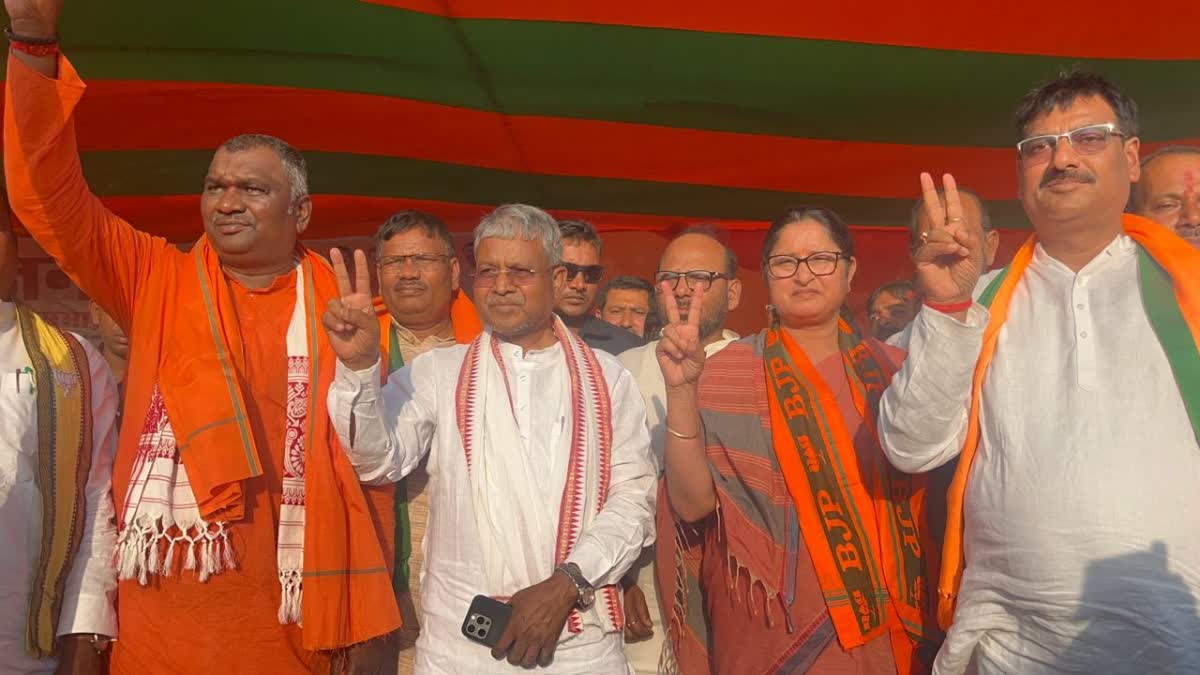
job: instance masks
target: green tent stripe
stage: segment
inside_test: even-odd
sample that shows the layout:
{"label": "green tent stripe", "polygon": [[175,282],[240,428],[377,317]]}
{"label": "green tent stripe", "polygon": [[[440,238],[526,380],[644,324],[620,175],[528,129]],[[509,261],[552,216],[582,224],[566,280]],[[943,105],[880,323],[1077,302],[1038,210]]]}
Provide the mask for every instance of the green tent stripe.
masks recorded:
{"label": "green tent stripe", "polygon": [[[142,0],[117,3],[81,3],[68,6],[62,29],[65,48],[86,78],[202,81],[302,87],[388,95],[506,113],[557,116],[824,139],[1003,147],[1014,141],[1008,117],[1018,98],[1036,82],[1054,74],[1067,60],[1051,57],[948,51],[841,42],[555,22],[496,20],[454,20],[358,2],[305,3],[302,8],[286,0],[263,0],[237,5],[238,22],[202,3],[165,5]],[[1139,102],[1147,141],[1178,139],[1195,136],[1194,96],[1179,82],[1200,81],[1200,61],[1079,60],[1079,64],[1106,73]]]}
{"label": "green tent stripe", "polygon": [[[392,197],[486,204],[517,201],[536,204],[544,208],[724,219],[771,220],[786,207],[799,204],[823,205],[840,213],[847,221],[860,225],[906,226],[912,204],[910,200],[799,193],[629,180],[529,174],[410,159],[340,153],[307,152],[311,191],[317,194],[352,194],[365,197]],[[210,151],[123,151],[83,153],[84,170],[94,191],[100,196],[155,196],[197,193],[212,155]],[[1025,218],[1017,201],[988,202],[995,227],[1027,230]]]}

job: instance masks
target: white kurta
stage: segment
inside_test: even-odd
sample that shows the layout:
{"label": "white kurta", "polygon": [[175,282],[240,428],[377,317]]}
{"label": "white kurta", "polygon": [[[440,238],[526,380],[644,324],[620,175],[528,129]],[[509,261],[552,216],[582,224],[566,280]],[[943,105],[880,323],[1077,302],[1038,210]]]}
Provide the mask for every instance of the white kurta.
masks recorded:
{"label": "white kurta", "polygon": [[[935,673],[1106,673],[1200,673],[1200,624],[1196,599],[1200,592],[1200,449],[1162,348],[1147,319],[1138,287],[1136,245],[1123,234],[1077,274],[1038,247],[1012,300],[982,392],[981,441],[966,490],[964,539],[966,562],[954,623],[935,665]],[[916,472],[934,468],[958,456],[965,434],[972,376],[988,314],[977,304],[964,323],[925,308],[914,321],[910,356],[883,397],[878,431],[887,454],[899,469]]]}
{"label": "white kurta", "polygon": [[[470,480],[456,420],[456,386],[466,348],[465,344],[425,353],[392,375],[381,391],[378,365],[366,371],[352,372],[340,363],[328,399],[333,424],[361,480],[369,484],[393,483],[409,473],[428,452],[430,519],[422,546],[426,562],[421,574],[422,628],[417,645],[415,673],[515,673],[522,669],[493,660],[488,649],[461,636],[461,626],[474,595],[486,593]],[[614,357],[596,351],[611,397],[613,434],[611,485],[605,507],[581,536],[567,561],[577,563],[584,576],[596,587],[616,583],[654,536],[655,465],[649,449],[644,407],[633,380]],[[528,487],[542,495],[548,515],[556,523],[566,478],[569,425],[566,396],[567,368],[560,344],[528,353],[513,344],[500,344],[521,437],[513,439],[513,448],[527,453],[546,468],[544,482]],[[586,624],[583,632],[560,642],[547,673],[626,673],[628,668],[623,652],[623,635]],[[349,434],[352,414],[355,428],[354,439]]]}
{"label": "white kurta", "polygon": [[[664,468],[666,403],[665,383],[656,353],[659,340],[625,351],[618,358],[634,378],[645,403],[652,448],[660,471]],[[652,675],[659,672],[659,665],[666,638],[665,614],[662,610],[655,573],[655,549],[650,545],[632,566],[637,582],[644,595],[650,616],[654,622],[654,633],[651,638],[626,645],[626,653],[635,672],[639,675]],[[738,338],[736,333],[725,329],[722,334],[722,339],[705,347],[706,356],[710,357]]]}
{"label": "white kurta", "polygon": [[[0,301],[0,673],[54,673],[55,659],[35,660],[25,652],[27,611],[39,557],[42,534],[42,497],[36,481],[38,462],[38,426],[36,396],[32,389],[32,366],[17,324],[14,304]],[[86,489],[86,508],[81,544],[66,582],[57,634],[89,633],[116,636],[116,616],[113,603],[116,590],[116,571],[111,562],[115,536],[111,490],[111,469],[116,440],[117,389],[101,353],[81,339],[87,355],[92,384],[93,457]]]}

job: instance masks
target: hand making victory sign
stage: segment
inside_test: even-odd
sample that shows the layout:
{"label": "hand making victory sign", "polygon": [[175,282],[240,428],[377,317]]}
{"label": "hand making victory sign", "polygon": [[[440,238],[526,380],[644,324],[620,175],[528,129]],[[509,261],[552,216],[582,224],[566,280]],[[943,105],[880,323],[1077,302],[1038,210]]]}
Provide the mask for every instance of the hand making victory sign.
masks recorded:
{"label": "hand making victory sign", "polygon": [[669,282],[663,282],[660,289],[664,296],[668,322],[662,333],[656,352],[667,388],[695,385],[700,378],[706,357],[700,334],[703,301],[705,292],[703,285],[698,284],[694,291],[688,307],[686,320],[682,320],[674,291]]}
{"label": "hand making victory sign", "polygon": [[920,177],[925,211],[930,223],[930,230],[921,234],[921,243],[913,255],[917,278],[928,303],[949,305],[970,301],[983,268],[982,239],[965,225],[961,200],[954,178],[949,173],[943,176],[945,207],[941,203],[932,176],[923,172]]}
{"label": "hand making victory sign", "polygon": [[323,316],[323,323],[334,352],[345,365],[354,370],[365,370],[378,362],[380,354],[380,329],[372,301],[370,275],[365,254],[360,250],[355,250],[355,280],[353,285],[343,256],[339,250],[333,249],[330,254],[338,288],[339,298],[330,300]]}

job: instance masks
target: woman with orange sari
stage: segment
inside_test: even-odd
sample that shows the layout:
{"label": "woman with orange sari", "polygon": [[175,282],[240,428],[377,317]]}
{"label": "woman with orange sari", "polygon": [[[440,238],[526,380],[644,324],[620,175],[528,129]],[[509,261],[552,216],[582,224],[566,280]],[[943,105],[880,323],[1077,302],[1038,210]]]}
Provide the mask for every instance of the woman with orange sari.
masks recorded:
{"label": "woman with orange sari", "polygon": [[879,399],[904,353],[859,334],[841,311],[857,268],[849,229],[835,213],[821,208],[791,209],[768,230],[761,258],[771,306],[769,325],[757,334],[734,343],[707,361],[698,336],[702,298],[694,298],[685,322],[667,292],[668,323],[657,353],[667,387],[666,499],[659,498],[658,574],[664,598],[674,598],[667,617],[675,664],[681,673],[821,673],[927,673],[939,639],[928,603],[929,555],[934,547],[924,545],[923,480],[891,470],[873,432]]}

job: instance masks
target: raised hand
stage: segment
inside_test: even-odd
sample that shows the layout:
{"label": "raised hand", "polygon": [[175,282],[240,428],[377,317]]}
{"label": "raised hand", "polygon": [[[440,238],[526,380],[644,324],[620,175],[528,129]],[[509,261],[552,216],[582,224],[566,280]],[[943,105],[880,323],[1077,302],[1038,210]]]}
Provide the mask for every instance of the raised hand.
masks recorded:
{"label": "raised hand", "polygon": [[982,272],[983,260],[983,242],[978,233],[967,227],[964,221],[962,204],[954,178],[949,173],[943,176],[945,207],[940,202],[932,176],[923,172],[920,177],[925,211],[930,223],[930,230],[922,235],[922,243],[915,251],[913,257],[916,268],[916,277],[928,301],[936,303],[956,303],[971,299],[974,288]]}
{"label": "raised hand", "polygon": [[56,35],[58,21],[64,0],[4,0],[11,30],[19,36],[35,38],[46,38]]}
{"label": "raised hand", "polygon": [[696,384],[700,377],[706,357],[702,344],[699,329],[701,321],[703,301],[705,290],[699,285],[694,289],[686,322],[682,321],[673,290],[668,282],[663,282],[661,288],[666,305],[668,324],[664,329],[656,351],[657,358],[667,387],[677,387]]}
{"label": "raised hand", "polygon": [[330,257],[336,276],[339,298],[330,300],[322,320],[331,345],[339,360],[354,371],[368,369],[380,359],[380,329],[372,301],[369,271],[365,254],[360,250],[355,251],[356,280],[352,283],[342,253],[336,248],[331,250]]}

